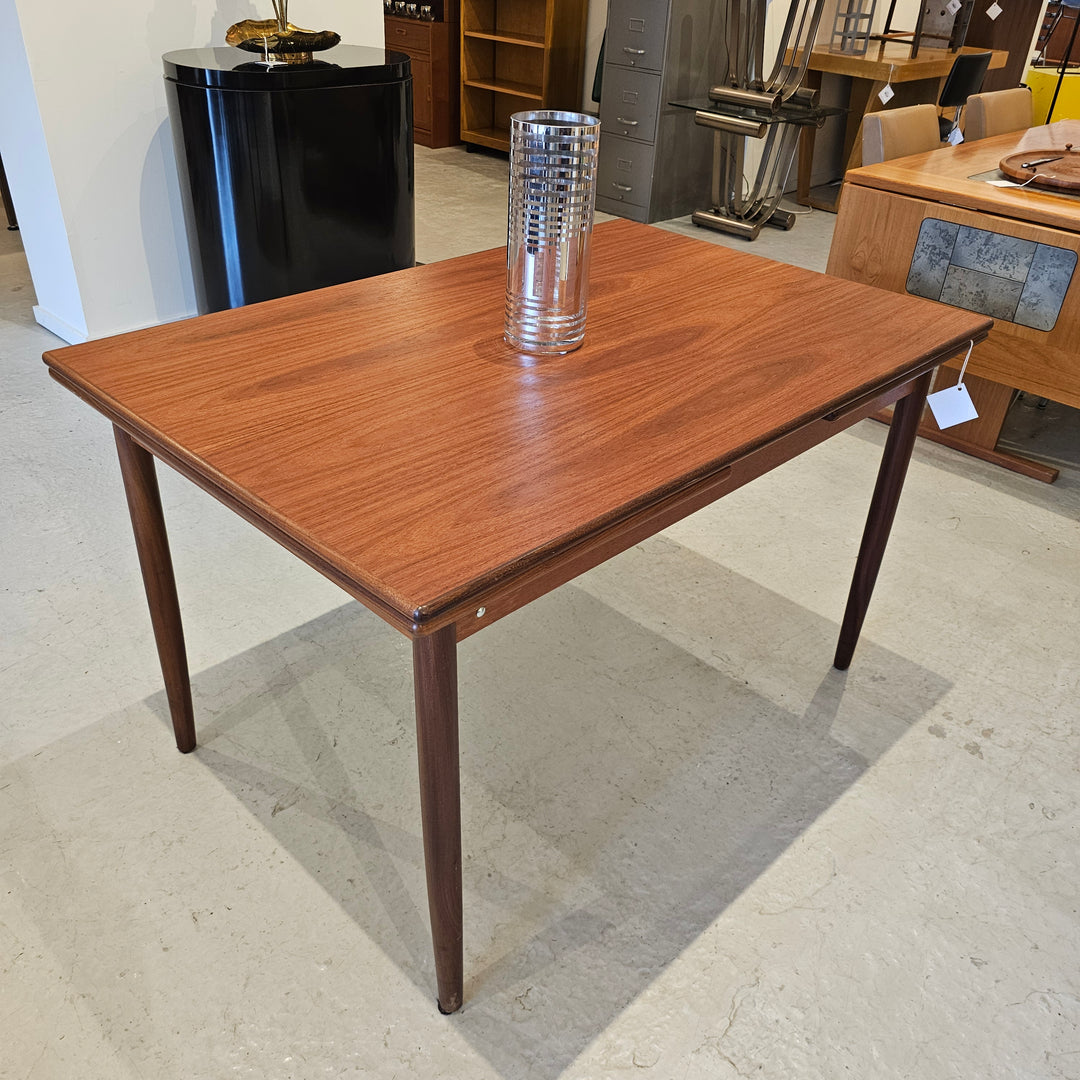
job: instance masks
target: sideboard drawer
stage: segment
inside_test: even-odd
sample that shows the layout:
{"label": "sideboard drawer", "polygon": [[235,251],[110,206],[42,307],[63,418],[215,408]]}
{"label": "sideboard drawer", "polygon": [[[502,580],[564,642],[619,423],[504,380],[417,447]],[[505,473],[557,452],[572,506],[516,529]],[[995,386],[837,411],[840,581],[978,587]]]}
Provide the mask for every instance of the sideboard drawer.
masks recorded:
{"label": "sideboard drawer", "polygon": [[426,21],[404,18],[386,17],[384,21],[386,48],[399,50],[420,55],[429,55],[431,50],[431,24]]}

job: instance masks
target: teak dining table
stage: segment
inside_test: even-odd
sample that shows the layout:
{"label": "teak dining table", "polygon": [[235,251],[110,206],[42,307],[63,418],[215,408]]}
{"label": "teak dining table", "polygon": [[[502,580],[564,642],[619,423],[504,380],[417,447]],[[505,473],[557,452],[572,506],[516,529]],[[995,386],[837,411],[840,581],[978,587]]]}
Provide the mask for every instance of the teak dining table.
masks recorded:
{"label": "teak dining table", "polygon": [[565,356],[534,358],[514,352],[502,339],[505,252],[491,251],[47,352],[50,373],[112,422],[178,748],[189,753],[197,741],[178,603],[153,458],[173,467],[301,558],[412,640],[422,828],[439,1006],[446,1013],[461,1007],[463,990],[462,901],[456,643],[890,403],[896,403],[834,659],[841,669],[851,661],[899,498],[928,384],[936,366],[986,334],[991,320],[619,220],[595,228],[587,335],[583,347]]}

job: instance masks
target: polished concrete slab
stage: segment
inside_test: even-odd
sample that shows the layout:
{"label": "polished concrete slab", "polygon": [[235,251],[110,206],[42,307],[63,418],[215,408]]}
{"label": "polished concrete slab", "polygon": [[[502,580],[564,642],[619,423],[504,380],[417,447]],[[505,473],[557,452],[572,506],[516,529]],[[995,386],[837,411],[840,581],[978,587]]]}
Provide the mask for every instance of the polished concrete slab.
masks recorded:
{"label": "polished concrete slab", "polygon": [[[453,1018],[435,1011],[419,825],[408,642],[184,480],[160,470],[187,630],[201,747],[188,757],[174,750],[107,423],[47,378],[38,354],[59,343],[31,319],[32,290],[15,235],[0,233],[2,589],[0,593],[0,1075],[24,1078],[416,1077],[569,1080],[647,1075],[677,1078],[1074,1078],[1080,1075],[1080,662],[1080,462],[1073,409],[1016,407],[1009,438],[1064,465],[1051,487],[920,441],[861,645],[847,674],[829,664],[885,428],[868,421],[470,639],[460,647],[467,1003]],[[425,261],[504,242],[505,161],[452,150],[418,153],[418,258]],[[748,249],[823,267],[832,219],[818,213]],[[747,244],[675,222],[706,242]],[[694,288],[724,302],[722,281]]]}

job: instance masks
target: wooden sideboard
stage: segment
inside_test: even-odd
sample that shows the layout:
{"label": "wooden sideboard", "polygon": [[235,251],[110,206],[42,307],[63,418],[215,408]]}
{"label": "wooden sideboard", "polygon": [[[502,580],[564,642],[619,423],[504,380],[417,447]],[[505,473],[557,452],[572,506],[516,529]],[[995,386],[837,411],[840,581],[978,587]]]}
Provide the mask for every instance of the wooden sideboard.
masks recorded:
{"label": "wooden sideboard", "polygon": [[[984,312],[997,320],[986,341],[974,347],[965,381],[980,417],[942,432],[928,415],[920,431],[923,436],[1039,480],[1053,482],[1058,469],[999,449],[996,442],[1016,388],[1080,409],[1080,259],[1080,200],[1033,188],[997,187],[981,179],[995,174],[1000,158],[1019,151],[1040,152],[1080,141],[1080,121],[1069,120],[888,161],[848,172],[828,262],[828,274],[895,292],[931,296],[922,285],[936,272],[943,273],[940,303]],[[956,383],[958,360],[939,372],[938,389]],[[935,272],[926,269],[920,251],[945,250]],[[1029,287],[1046,309],[1038,319],[1021,312],[1030,308]],[[955,248],[928,232],[929,248],[919,246],[926,229],[956,236]],[[1051,254],[1067,265],[1055,272],[1044,259]]]}
{"label": "wooden sideboard", "polygon": [[456,0],[447,0],[443,21],[432,21],[387,15],[384,20],[386,47],[406,53],[410,58],[413,77],[414,103],[414,143],[433,148],[445,147],[459,143],[460,92],[459,87],[460,69],[459,14]]}

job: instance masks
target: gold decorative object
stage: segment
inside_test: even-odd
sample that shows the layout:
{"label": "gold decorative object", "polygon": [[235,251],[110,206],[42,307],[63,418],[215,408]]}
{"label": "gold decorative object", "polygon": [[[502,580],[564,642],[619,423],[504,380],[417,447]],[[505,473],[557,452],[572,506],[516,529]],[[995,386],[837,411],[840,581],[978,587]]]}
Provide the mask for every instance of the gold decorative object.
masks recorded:
{"label": "gold decorative object", "polygon": [[262,53],[268,62],[299,64],[312,63],[314,52],[330,48],[340,43],[340,35],[330,30],[314,31],[300,28],[289,22],[287,16],[288,0],[271,0],[275,15],[274,19],[258,20],[244,20],[229,27],[226,36],[226,44],[249,52]]}

